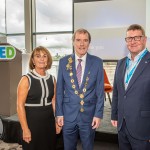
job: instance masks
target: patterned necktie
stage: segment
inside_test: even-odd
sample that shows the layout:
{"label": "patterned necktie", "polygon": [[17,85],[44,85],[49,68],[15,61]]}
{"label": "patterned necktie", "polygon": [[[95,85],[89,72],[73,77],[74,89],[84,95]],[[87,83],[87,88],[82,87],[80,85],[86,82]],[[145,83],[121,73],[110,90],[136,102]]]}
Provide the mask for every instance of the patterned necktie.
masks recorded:
{"label": "patterned necktie", "polygon": [[81,86],[81,82],[82,68],[81,63],[82,59],[78,59],[78,63],[76,73],[77,78],[79,87]]}

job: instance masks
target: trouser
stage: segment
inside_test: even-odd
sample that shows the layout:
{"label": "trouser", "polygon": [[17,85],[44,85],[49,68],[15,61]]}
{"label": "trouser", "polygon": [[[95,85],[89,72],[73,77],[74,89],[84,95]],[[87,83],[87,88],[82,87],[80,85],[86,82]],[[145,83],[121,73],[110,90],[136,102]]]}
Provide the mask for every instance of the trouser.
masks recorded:
{"label": "trouser", "polygon": [[120,150],[150,150],[150,142],[148,141],[140,140],[136,139],[130,135],[130,134],[127,128],[125,120],[124,120],[120,131],[118,133],[119,149]]}
{"label": "trouser", "polygon": [[80,115],[79,114],[76,120],[72,122],[64,121],[63,131],[64,147],[65,150],[76,150],[77,148],[78,137],[80,136],[80,138],[82,145],[82,149],[85,150],[93,150],[95,134],[95,129],[92,129],[91,122],[83,122],[80,117]]}

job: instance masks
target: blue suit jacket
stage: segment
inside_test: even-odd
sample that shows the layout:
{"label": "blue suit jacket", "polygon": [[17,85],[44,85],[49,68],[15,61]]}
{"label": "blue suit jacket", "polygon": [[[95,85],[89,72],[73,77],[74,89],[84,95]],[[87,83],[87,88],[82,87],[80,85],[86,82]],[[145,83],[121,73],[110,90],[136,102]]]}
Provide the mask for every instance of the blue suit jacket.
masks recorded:
{"label": "blue suit jacket", "polygon": [[[66,65],[68,64],[68,58],[71,56],[73,60],[72,66],[74,83],[76,87],[77,91],[79,91],[79,93],[82,93],[86,79],[88,75],[89,79],[86,89],[85,95],[83,99],[84,101],[84,111],[81,116],[83,121],[90,122],[91,122],[94,116],[97,117],[102,118],[103,114],[104,100],[104,77],[102,61],[100,58],[87,54],[85,70],[81,87],[79,88],[76,75],[75,60],[75,54],[72,54],[61,59],[59,63],[59,67],[57,83],[56,107],[56,116],[64,116],[64,120],[69,121],[71,122],[75,120],[77,116],[80,111],[81,106],[80,103],[81,99],[76,93],[75,95],[75,91],[72,87],[71,79],[70,75],[70,71],[66,69]],[[87,73],[91,72],[90,73],[90,74]]]}
{"label": "blue suit jacket", "polygon": [[122,125],[123,120],[125,117],[126,124],[129,131],[131,135],[132,136],[138,139],[145,140],[149,140],[150,138],[150,53],[148,52],[142,59],[136,69],[132,77],[126,90],[125,91],[124,84],[124,79],[126,67],[126,58],[124,58],[118,62],[118,64],[116,70],[114,82],[114,87],[112,105],[112,112],[111,119],[114,120],[118,120],[118,130],[120,130]]}

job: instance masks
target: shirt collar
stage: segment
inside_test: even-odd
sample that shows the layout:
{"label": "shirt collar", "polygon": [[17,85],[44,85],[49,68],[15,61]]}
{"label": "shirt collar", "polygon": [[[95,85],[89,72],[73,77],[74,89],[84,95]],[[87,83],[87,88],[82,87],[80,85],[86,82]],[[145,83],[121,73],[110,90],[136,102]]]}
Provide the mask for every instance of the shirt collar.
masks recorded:
{"label": "shirt collar", "polygon": [[47,75],[43,76],[37,73],[35,69],[34,69],[30,71],[38,77],[41,78],[47,78],[48,76],[48,72],[46,70],[46,74]]}
{"label": "shirt collar", "polygon": [[[135,55],[134,62],[137,61],[142,54],[142,52],[143,54],[145,50],[146,52],[146,48],[140,52],[136,57]],[[130,52],[127,56],[131,62],[131,54]]]}
{"label": "shirt collar", "polygon": [[78,59],[82,59],[83,62],[86,62],[87,53],[81,58],[79,58],[76,53],[75,56],[75,60],[77,63]]}

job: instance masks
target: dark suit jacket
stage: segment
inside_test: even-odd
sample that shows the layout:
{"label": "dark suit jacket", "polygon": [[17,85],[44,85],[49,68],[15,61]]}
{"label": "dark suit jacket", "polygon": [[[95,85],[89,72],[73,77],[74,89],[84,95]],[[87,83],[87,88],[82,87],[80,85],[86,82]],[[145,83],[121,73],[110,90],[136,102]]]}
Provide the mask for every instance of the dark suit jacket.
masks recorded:
{"label": "dark suit jacket", "polygon": [[136,69],[132,77],[126,90],[125,91],[124,84],[124,79],[126,67],[126,57],[119,61],[116,69],[114,83],[113,97],[112,104],[112,112],[111,119],[114,120],[118,120],[118,130],[120,130],[122,125],[123,119],[125,119],[128,130],[132,136],[138,139],[145,140],[149,140],[150,138],[150,53],[148,52],[142,59]]}
{"label": "dark suit jacket", "polygon": [[77,91],[79,91],[79,93],[83,93],[83,88],[84,88],[87,76],[90,78],[86,87],[86,91],[83,99],[84,101],[84,106],[83,104],[84,111],[81,115],[83,121],[90,122],[91,122],[94,116],[97,117],[102,118],[103,114],[104,100],[104,77],[102,61],[100,58],[87,54],[85,69],[85,70],[82,83],[80,90],[79,88],[76,75],[75,60],[75,54],[72,54],[61,59],[59,63],[59,67],[57,83],[56,105],[56,116],[64,116],[64,120],[71,122],[75,120],[79,112],[81,107],[80,102],[82,100],[76,93],[75,95],[75,91],[72,87],[71,79],[70,75],[70,71],[66,69],[66,65],[68,64],[68,58],[71,56],[73,60],[72,66],[74,83],[76,87]]}

